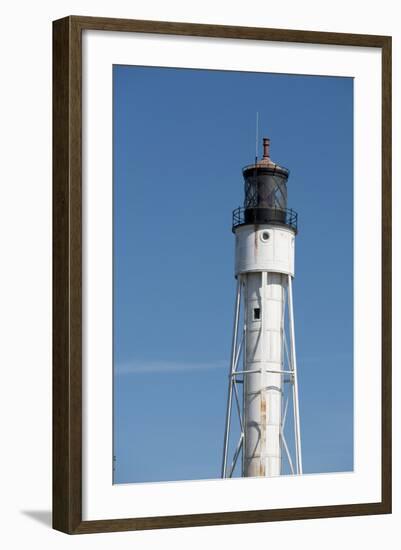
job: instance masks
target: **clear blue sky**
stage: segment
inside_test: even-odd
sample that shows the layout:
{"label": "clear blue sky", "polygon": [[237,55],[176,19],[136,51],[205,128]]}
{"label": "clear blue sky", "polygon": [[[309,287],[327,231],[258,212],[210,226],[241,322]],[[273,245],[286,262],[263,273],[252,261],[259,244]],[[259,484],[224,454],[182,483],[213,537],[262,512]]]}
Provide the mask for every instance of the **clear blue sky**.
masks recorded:
{"label": "clear blue sky", "polygon": [[235,289],[233,271],[234,237],[231,231],[231,212],[244,201],[241,168],[255,159],[255,112],[260,115],[260,136],[270,136],[272,160],[290,169],[288,205],[299,213],[299,233],[296,240],[296,272],[294,294],[304,472],[309,473],[353,470],[353,81],[349,78],[300,76],[120,66],[114,66],[114,423],[115,483],[219,478],[220,473]]}

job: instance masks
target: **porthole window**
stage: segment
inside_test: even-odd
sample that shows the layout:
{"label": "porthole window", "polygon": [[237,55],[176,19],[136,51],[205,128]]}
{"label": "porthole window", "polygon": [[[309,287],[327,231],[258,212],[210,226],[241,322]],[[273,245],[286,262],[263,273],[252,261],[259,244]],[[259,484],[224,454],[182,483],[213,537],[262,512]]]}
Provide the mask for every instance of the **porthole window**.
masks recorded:
{"label": "porthole window", "polygon": [[263,231],[261,234],[261,239],[263,242],[267,242],[268,241],[270,237],[270,233],[267,231]]}

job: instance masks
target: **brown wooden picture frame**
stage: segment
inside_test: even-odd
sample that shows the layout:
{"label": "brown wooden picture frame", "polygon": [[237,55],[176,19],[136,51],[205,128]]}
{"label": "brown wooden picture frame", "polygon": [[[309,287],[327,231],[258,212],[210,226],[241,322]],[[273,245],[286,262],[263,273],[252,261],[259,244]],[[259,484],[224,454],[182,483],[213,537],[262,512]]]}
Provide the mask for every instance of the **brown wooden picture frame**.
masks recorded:
{"label": "brown wooden picture frame", "polygon": [[[382,36],[243,27],[70,16],[53,22],[53,528],[71,534],[260,522],[391,513],[391,37]],[[82,30],[95,30],[226,38],[379,48],[382,55],[382,366],[382,494],[380,502],[267,510],[258,510],[156,517],[144,517],[82,521],[82,181],[81,150],[82,102],[81,78],[82,74]]]}

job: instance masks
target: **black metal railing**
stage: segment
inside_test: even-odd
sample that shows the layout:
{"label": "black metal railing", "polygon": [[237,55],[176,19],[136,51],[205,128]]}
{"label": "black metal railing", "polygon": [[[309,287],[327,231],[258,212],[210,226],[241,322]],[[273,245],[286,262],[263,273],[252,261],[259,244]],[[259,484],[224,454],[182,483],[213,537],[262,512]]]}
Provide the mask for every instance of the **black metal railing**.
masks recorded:
{"label": "black metal railing", "polygon": [[258,164],[254,165],[256,164],[247,165],[242,168],[242,173],[247,172],[251,170],[253,170],[257,173],[258,170],[267,170],[272,174],[278,173],[282,175],[286,175],[288,179],[290,172],[290,170],[282,166],[275,164],[271,164],[266,165]]}
{"label": "black metal railing", "polygon": [[239,207],[233,211],[232,218],[232,229],[240,225],[249,224],[268,224],[270,223],[278,225],[288,226],[297,232],[298,228],[298,213],[292,209],[283,209],[272,207],[270,208],[262,207],[249,208]]}

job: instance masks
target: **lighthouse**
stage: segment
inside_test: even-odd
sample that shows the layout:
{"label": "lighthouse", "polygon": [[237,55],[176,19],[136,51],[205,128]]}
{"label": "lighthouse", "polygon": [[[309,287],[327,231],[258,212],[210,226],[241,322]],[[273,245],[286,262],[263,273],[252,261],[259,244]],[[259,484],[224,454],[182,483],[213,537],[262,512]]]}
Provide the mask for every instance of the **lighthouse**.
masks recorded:
{"label": "lighthouse", "polygon": [[[234,210],[232,229],[235,236],[235,276],[237,283],[234,312],[234,323],[228,381],[228,393],[221,474],[223,478],[232,477],[240,462],[242,477],[268,477],[282,475],[284,461],[292,474],[302,474],[302,460],[293,299],[293,280],[295,272],[295,241],[297,233],[297,213],[287,207],[287,184],[289,177],[289,170],[273,162],[270,156],[270,139],[263,138],[263,157],[243,169],[244,189],[245,193],[243,206]],[[231,441],[234,430],[234,422],[237,422],[238,442]]]}

